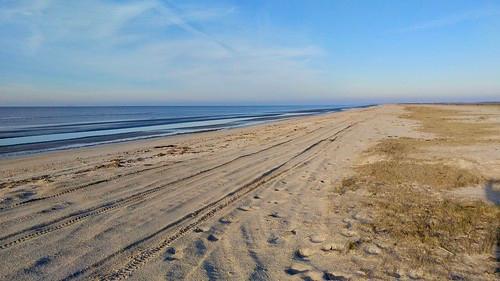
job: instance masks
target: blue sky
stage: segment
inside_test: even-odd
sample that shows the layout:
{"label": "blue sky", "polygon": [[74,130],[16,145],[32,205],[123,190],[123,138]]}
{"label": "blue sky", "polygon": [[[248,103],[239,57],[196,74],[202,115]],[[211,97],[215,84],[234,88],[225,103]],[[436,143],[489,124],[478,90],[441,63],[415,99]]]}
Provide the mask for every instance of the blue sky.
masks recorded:
{"label": "blue sky", "polygon": [[12,1],[0,0],[0,105],[115,105],[225,104],[308,104],[358,102],[423,101],[465,101],[500,100],[500,1],[332,1],[188,1],[22,0]]}

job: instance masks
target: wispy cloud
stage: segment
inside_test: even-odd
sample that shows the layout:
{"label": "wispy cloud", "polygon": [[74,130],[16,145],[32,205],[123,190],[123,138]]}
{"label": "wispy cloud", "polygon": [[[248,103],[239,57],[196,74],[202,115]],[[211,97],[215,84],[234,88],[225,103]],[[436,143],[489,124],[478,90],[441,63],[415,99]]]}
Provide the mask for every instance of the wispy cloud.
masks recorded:
{"label": "wispy cloud", "polygon": [[[189,22],[186,18],[193,17],[200,19],[201,18],[210,18],[211,16],[215,16],[218,14],[212,13],[215,11],[207,11],[193,10],[187,13],[183,13],[177,6],[173,4],[168,2],[164,2],[165,6],[160,6],[161,9],[165,14],[170,15],[170,20],[176,25],[180,27],[186,31],[191,33],[197,36],[203,37],[214,42],[232,54],[236,51],[227,44],[218,39],[214,36],[206,32],[200,27],[193,24]],[[227,12],[232,12],[236,9],[230,8],[223,12],[224,15]]]}
{"label": "wispy cloud", "polygon": [[119,42],[125,37],[129,39],[134,38],[139,41],[155,32],[162,32],[174,26],[182,29],[194,35],[204,37],[226,48],[228,47],[211,35],[196,27],[194,23],[200,21],[208,21],[228,15],[234,9],[230,8],[224,9],[214,9],[192,6],[187,9],[181,9],[164,1],[149,0],[147,1],[119,2],[101,1],[97,0],[81,1],[31,0],[33,1],[23,1],[2,8],[0,12],[0,25],[9,25],[21,31],[24,35],[27,42],[35,40],[41,48],[41,38],[45,38],[44,42],[49,43],[69,42],[80,43],[99,41],[97,44]]}
{"label": "wispy cloud", "polygon": [[[275,93],[299,98],[313,92],[328,92],[328,80],[322,75],[321,69],[311,65],[311,61],[320,61],[327,54],[322,48],[309,44],[284,45],[257,41],[248,36],[234,32],[218,33],[217,27],[224,24],[225,20],[237,13],[238,9],[232,6],[176,5],[166,1],[103,1],[99,0],[77,1],[54,1],[26,1],[4,8],[0,14],[0,54],[12,54],[35,66],[37,80],[50,79],[61,79],[56,85],[70,89],[71,85],[79,85],[78,94],[88,88],[87,96],[105,91],[110,99],[123,97],[123,93],[149,93],[149,98],[168,102],[182,99],[189,100],[206,100],[209,96],[221,99],[252,99],[257,92]],[[38,90],[32,79],[28,92],[42,94],[52,91],[60,93],[65,90],[46,88]],[[9,82],[8,88],[17,93],[26,88]],[[9,27],[11,34],[2,34],[2,25]]]}
{"label": "wispy cloud", "polygon": [[478,10],[474,10],[445,16],[435,19],[421,22],[405,27],[398,29],[397,32],[403,33],[410,32],[428,30],[442,28],[459,24],[465,22],[473,21],[500,15],[500,9],[482,9]]}

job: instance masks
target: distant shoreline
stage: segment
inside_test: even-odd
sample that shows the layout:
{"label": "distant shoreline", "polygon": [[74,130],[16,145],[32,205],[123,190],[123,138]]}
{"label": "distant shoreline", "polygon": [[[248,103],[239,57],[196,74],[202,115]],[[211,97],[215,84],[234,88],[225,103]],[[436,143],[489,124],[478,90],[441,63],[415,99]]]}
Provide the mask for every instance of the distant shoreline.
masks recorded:
{"label": "distant shoreline", "polygon": [[[0,130],[0,158],[6,158],[54,151],[75,149],[75,148],[96,146],[106,144],[121,143],[145,139],[161,138],[165,137],[243,127],[287,119],[342,111],[354,108],[367,108],[375,105],[361,105],[359,106],[305,108],[295,107],[288,111],[253,114],[214,115],[172,118],[135,120],[126,120],[89,122],[43,126],[34,126],[12,130]],[[282,108],[270,106],[268,108]],[[244,108],[253,108],[249,106]]]}
{"label": "distant shoreline", "polygon": [[494,101],[490,102],[434,102],[436,103],[428,102],[414,102],[398,103],[396,104],[405,105],[500,105],[500,101]]}

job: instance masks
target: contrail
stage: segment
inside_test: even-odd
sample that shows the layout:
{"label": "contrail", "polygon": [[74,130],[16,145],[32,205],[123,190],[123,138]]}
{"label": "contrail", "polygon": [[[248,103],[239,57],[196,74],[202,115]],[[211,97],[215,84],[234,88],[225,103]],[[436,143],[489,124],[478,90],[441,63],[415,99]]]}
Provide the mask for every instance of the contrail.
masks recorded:
{"label": "contrail", "polygon": [[225,43],[204,31],[201,26],[192,24],[187,21],[181,16],[182,12],[179,8],[172,4],[167,1],[162,1],[165,5],[164,7],[168,14],[172,16],[171,20],[173,23],[186,31],[201,37],[203,37],[213,42],[231,54],[235,54],[238,52],[234,48]]}

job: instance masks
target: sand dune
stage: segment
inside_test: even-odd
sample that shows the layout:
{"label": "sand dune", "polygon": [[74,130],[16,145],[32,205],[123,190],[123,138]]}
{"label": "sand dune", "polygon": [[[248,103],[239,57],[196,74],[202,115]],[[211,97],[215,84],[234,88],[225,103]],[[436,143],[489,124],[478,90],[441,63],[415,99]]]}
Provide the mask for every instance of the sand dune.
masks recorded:
{"label": "sand dune", "polygon": [[[364,153],[386,138],[405,137],[423,139],[431,137],[430,133],[418,130],[419,121],[400,117],[406,113],[404,106],[388,105],[310,117],[305,117],[245,128],[56,152],[0,161],[0,260],[0,280],[120,280],[128,278],[136,280],[362,280],[371,278],[394,279],[396,275],[416,279],[454,273],[410,271],[411,264],[400,263],[398,272],[388,270],[384,261],[395,246],[386,241],[377,241],[362,232],[362,226],[373,224],[374,216],[363,206],[370,191],[362,188],[337,192],[344,181],[357,173],[355,167],[376,159]],[[463,168],[473,168],[487,178],[500,174],[500,152],[493,142],[475,145],[485,149],[479,152],[461,146],[464,152],[453,157],[468,160]],[[491,124],[499,124],[500,112],[497,108],[475,106],[465,110],[489,116]],[[494,278],[494,260],[481,267],[480,279]],[[430,149],[427,153],[440,154]],[[480,156],[478,164],[472,161]]]}

